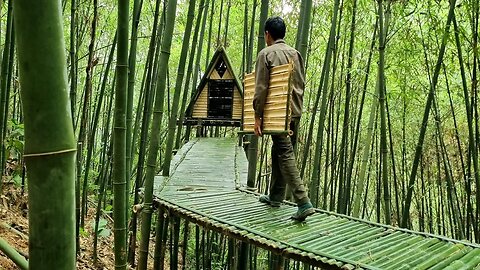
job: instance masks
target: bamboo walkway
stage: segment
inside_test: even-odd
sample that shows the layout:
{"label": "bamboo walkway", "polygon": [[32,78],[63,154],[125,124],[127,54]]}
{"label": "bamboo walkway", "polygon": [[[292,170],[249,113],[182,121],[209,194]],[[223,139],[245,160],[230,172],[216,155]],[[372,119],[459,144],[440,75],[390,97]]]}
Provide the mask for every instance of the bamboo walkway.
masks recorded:
{"label": "bamboo walkway", "polygon": [[258,195],[243,190],[247,172],[247,162],[242,148],[236,146],[237,139],[202,138],[187,144],[176,154],[171,170],[172,176],[164,181],[159,176],[156,180],[156,196],[160,206],[166,208],[172,213],[208,229],[213,230],[271,251],[291,259],[298,260],[327,269],[480,269],[480,246],[443,237],[391,227],[320,210],[301,224],[288,219],[295,210],[294,205],[284,204],[279,208],[272,208],[258,202]]}

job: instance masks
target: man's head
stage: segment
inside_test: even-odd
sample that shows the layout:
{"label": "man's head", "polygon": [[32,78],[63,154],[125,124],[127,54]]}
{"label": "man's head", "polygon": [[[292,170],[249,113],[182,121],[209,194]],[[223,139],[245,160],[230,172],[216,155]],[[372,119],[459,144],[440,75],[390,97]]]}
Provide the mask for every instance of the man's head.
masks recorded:
{"label": "man's head", "polygon": [[283,39],[285,36],[286,31],[286,27],[284,22],[282,18],[277,16],[278,17],[271,17],[266,20],[264,28],[265,34],[265,40],[268,46],[272,45],[275,41],[279,39]]}

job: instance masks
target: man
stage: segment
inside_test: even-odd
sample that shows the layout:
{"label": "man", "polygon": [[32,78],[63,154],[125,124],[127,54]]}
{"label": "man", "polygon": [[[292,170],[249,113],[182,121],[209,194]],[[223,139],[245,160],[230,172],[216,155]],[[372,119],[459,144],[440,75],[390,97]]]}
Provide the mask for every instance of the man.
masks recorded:
{"label": "man", "polygon": [[[262,121],[268,88],[271,67],[287,64],[292,60],[294,64],[294,71],[292,75],[292,96],[291,100],[292,116],[292,120],[290,124],[290,128],[296,136],[296,131],[302,111],[303,99],[303,94],[305,83],[305,74],[303,60],[298,51],[287,45],[283,39],[286,31],[286,27],[282,18],[278,17],[271,17],[265,23],[264,31],[267,47],[259,52],[256,64],[256,85],[253,105],[255,112],[255,122],[254,131],[257,136],[262,136]],[[286,187],[287,183],[292,191],[294,199],[298,206],[298,210],[291,218],[302,222],[307,216],[312,215],[315,211],[309,199],[295,162],[295,157],[291,138],[286,135],[272,135],[273,146],[272,147],[272,178],[269,195],[263,195],[259,198],[260,202],[268,204],[274,207],[279,207],[285,197]]]}

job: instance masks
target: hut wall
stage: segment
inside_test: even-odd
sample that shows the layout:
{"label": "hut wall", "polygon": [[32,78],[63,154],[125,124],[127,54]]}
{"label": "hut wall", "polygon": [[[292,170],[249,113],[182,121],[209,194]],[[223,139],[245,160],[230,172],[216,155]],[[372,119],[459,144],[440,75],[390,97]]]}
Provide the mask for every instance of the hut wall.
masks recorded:
{"label": "hut wall", "polygon": [[[194,106],[192,116],[194,118],[208,118],[208,83],[206,83],[199,96]],[[235,85],[234,90],[233,106],[232,119],[240,120],[242,116],[242,98],[240,94],[239,90]],[[234,79],[234,78],[228,69],[227,69],[222,78],[221,78],[216,70],[213,68],[207,78],[214,79]]]}

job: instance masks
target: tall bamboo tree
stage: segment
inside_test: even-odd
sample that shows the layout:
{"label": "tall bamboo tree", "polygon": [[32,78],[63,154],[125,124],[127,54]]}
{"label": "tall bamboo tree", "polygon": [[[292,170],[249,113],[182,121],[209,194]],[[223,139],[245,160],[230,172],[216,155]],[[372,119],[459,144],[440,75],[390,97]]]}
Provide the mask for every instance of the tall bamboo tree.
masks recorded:
{"label": "tall bamboo tree", "polygon": [[247,57],[246,62],[246,72],[249,73],[253,71],[253,58],[254,38],[254,30],[256,11],[257,4],[257,0],[254,0],[252,11],[252,14],[250,26],[250,32],[248,40],[248,44],[246,56]]}
{"label": "tall bamboo tree", "polygon": [[[464,95],[465,110],[467,117],[468,136],[468,140],[469,152],[472,159],[474,170],[475,171],[474,175],[476,183],[480,177],[478,170],[478,154],[476,150],[476,143],[474,135],[472,113],[471,115],[469,96],[466,75],[465,68],[463,62],[463,56],[459,34],[459,31],[456,19],[454,13],[453,22],[455,33],[455,39],[460,70],[462,81],[462,87]],[[467,177],[465,185],[467,201],[467,231],[469,227],[468,224],[470,220],[473,224],[473,228],[478,228],[478,222],[475,218],[471,218],[473,213],[473,207],[470,198],[471,193],[472,195],[471,183],[469,177]],[[466,235],[469,236],[468,230]],[[474,230],[478,232],[478,229]]]}
{"label": "tall bamboo tree", "polygon": [[232,5],[231,0],[228,0],[227,9],[226,19],[225,28],[224,36],[223,41],[224,45],[222,46],[227,47],[228,33],[229,26],[230,14],[231,7]]}
{"label": "tall bamboo tree", "polygon": [[[243,27],[244,25],[243,32],[243,40],[242,49],[242,61],[239,73],[243,79],[246,69],[247,49],[248,43],[248,17],[249,19],[248,12],[248,0],[244,0],[244,16]],[[240,140],[243,136],[239,136]]]}
{"label": "tall bamboo tree", "polygon": [[77,81],[77,60],[76,39],[77,31],[76,33],[77,13],[77,5],[76,0],[71,0],[70,29],[70,47],[69,51],[70,55],[70,101],[71,105],[72,123],[75,124],[75,119],[72,118],[75,114],[76,97]]}
{"label": "tall bamboo tree", "polygon": [[[147,145],[147,138],[151,115],[151,108],[153,104],[152,84],[151,84],[153,69],[155,64],[153,59],[157,59],[157,54],[155,51],[156,44],[159,44],[160,36],[157,30],[159,23],[158,24],[160,9],[163,1],[159,0],[156,0],[153,24],[149,47],[147,55],[145,76],[143,106],[143,114],[141,126],[140,140],[138,152],[137,172],[136,174],[134,186],[134,198],[133,202],[135,205],[139,203],[140,199],[140,187],[141,187],[144,174],[145,153]],[[137,218],[138,214],[136,211],[132,211],[129,233],[129,249],[128,260],[129,264],[133,266],[135,262],[135,254],[137,237]],[[162,7],[162,16],[164,16],[164,10]],[[140,118],[140,113],[136,116]],[[132,148],[134,144],[132,140]],[[163,17],[162,19],[159,21],[163,21]]]}
{"label": "tall bamboo tree", "polygon": [[264,48],[265,48],[266,43],[265,45],[264,27],[265,21],[266,21],[268,17],[269,7],[269,0],[261,0],[260,17],[258,28],[257,50],[257,54]]}
{"label": "tall bamboo tree", "polygon": [[388,151],[387,146],[386,123],[386,96],[385,73],[385,45],[386,33],[384,29],[384,13],[383,0],[378,0],[379,28],[379,64],[378,69],[379,87],[380,121],[381,121],[380,134],[381,177],[381,181],[384,188],[383,192],[384,197],[385,223],[390,225],[390,198],[388,178],[389,171],[388,170],[388,161],[387,157]]}
{"label": "tall bamboo tree", "polygon": [[174,27],[177,0],[169,0],[167,5],[166,20],[163,40],[162,40],[158,79],[152,126],[152,130],[150,133],[150,141],[146,174],[144,200],[144,206],[142,212],[142,230],[141,228],[142,237],[140,245],[140,253],[138,265],[138,269],[142,270],[146,269],[147,265],[152,211],[153,195],[153,185],[155,173],[157,157],[160,144],[160,130],[163,113],[163,105],[164,101],[162,97],[166,87],[166,79],[171,46]]}
{"label": "tall bamboo tree", "polygon": [[306,57],[308,44],[308,40],[310,29],[311,16],[312,10],[311,12],[312,6],[312,0],[302,0],[301,7],[303,10],[300,11],[301,16],[299,20],[299,26],[297,31],[301,34],[297,36],[299,40],[297,49],[304,60]]}
{"label": "tall bamboo tree", "polygon": [[[210,20],[208,34],[207,45],[206,56],[206,60],[205,67],[208,67],[208,65],[210,61],[210,50],[212,37],[213,31],[212,32],[213,24],[213,20],[215,12],[215,0],[212,0],[211,3],[211,7]],[[206,16],[208,11],[205,11],[204,17],[205,19],[204,20],[206,23]],[[208,8],[209,7],[205,8],[208,9]]]}
{"label": "tall bamboo tree", "polygon": [[[340,149],[339,167],[340,169],[339,178],[339,182],[344,184],[345,190],[339,193],[344,195],[339,197],[339,201],[346,201],[350,199],[350,194],[351,178],[345,176],[344,171],[348,166],[346,155],[349,131],[350,113],[350,106],[352,87],[352,77],[353,55],[355,36],[356,15],[357,7],[357,0],[354,0],[352,6],[352,17],[350,27],[350,35],[348,56],[347,65],[345,104],[343,123],[342,132],[342,139]],[[341,213],[347,213],[347,207],[348,203],[343,204],[339,203],[343,207],[338,211]]]}
{"label": "tall bamboo tree", "polygon": [[[102,83],[100,88],[100,92],[98,95],[98,100],[96,103],[96,108],[95,113],[92,120],[91,130],[92,130],[89,140],[86,159],[85,168],[85,173],[84,180],[86,181],[90,174],[90,170],[94,147],[95,145],[95,140],[100,116],[103,105],[105,95],[105,91],[108,81],[111,64],[113,61],[114,54],[117,41],[117,35],[115,35],[113,41],[112,46],[110,50],[105,68],[104,75],[102,79]],[[97,206],[97,213],[95,223],[95,240],[98,233],[98,227],[99,213],[102,199],[104,195],[105,185],[106,179],[100,180],[99,194]],[[99,169],[99,180],[108,170],[108,166],[101,162],[101,169]],[[96,247],[97,241],[94,241],[94,258],[96,258]],[[105,142],[103,152],[108,150]],[[108,130],[108,124],[105,129]],[[110,109],[107,113],[110,114]],[[105,134],[103,140],[105,141]],[[112,104],[111,100],[109,103]]]}
{"label": "tall bamboo tree", "polygon": [[[11,43],[12,39],[13,22],[12,17],[13,13],[12,12],[12,0],[8,1],[8,7],[5,44],[3,52],[1,67],[0,92],[0,119],[1,123],[0,128],[0,138],[2,141],[2,148],[0,154],[0,177],[3,176],[4,169],[5,152],[6,154],[4,140],[6,132],[6,122],[5,120],[8,113],[8,108],[7,103],[8,95],[7,91],[8,81],[9,68]],[[0,179],[0,192],[2,189],[2,182]]]}
{"label": "tall bamboo tree", "polygon": [[[72,0],[70,8],[70,108],[72,116],[72,124],[75,130],[75,108],[77,97],[77,44],[77,34],[76,30],[77,16],[77,5],[76,0]],[[80,182],[76,177],[77,181],[75,184],[75,217],[77,221],[75,227],[75,239],[77,252],[80,251]]]}
{"label": "tall bamboo tree", "polygon": [[[249,140],[248,149],[248,167],[247,186],[253,189],[255,185],[254,183],[255,181],[258,150],[258,137],[253,135],[246,136]],[[264,26],[265,21],[267,20],[269,7],[269,0],[262,0],[261,3],[260,14],[260,18],[258,27],[257,48],[257,55],[265,47]]]}
{"label": "tall bamboo tree", "polygon": [[[105,197],[106,193],[106,188],[108,180],[112,177],[110,177],[112,169],[111,163],[112,159],[113,140],[111,139],[110,132],[112,130],[111,123],[111,118],[113,103],[114,103],[113,99],[114,91],[116,80],[116,73],[113,78],[110,93],[108,93],[109,98],[106,103],[104,108],[105,114],[103,118],[103,133],[102,138],[103,150],[100,157],[100,165],[98,178],[99,187],[98,192],[96,212],[95,217],[95,221],[93,253],[94,260],[98,259],[97,258],[98,232],[100,216],[102,208],[102,203]],[[113,62],[113,51],[109,57],[111,56]],[[116,35],[115,40],[116,42]]]}
{"label": "tall bamboo tree", "polygon": [[[327,105],[327,94],[330,65],[336,45],[335,35],[337,24],[337,18],[340,4],[340,0],[335,0],[333,10],[333,15],[331,23],[330,34],[328,43],[321,77],[314,109],[315,112],[318,107],[318,102],[321,95],[322,97],[322,103],[321,103],[319,120],[317,134],[317,142],[315,146],[313,163],[314,161],[314,166],[312,172],[310,190],[310,197],[312,200],[312,204],[317,205],[319,184],[320,165],[319,163],[321,151],[323,144],[323,136]],[[306,145],[310,145],[313,129],[314,117],[312,117],[311,123]],[[304,159],[301,164],[306,163],[307,154],[304,154]],[[304,164],[302,166],[301,174],[304,170]]]}
{"label": "tall bamboo tree", "polygon": [[113,41],[112,45],[105,68],[101,86],[100,87],[100,91],[98,95],[98,100],[96,103],[96,108],[95,112],[93,116],[91,127],[91,133],[88,139],[88,145],[85,166],[84,181],[88,181],[93,153],[94,151],[95,141],[97,130],[97,128],[103,103],[105,91],[108,79],[110,70],[111,63],[112,63],[116,45],[117,41],[117,35],[115,35]]}
{"label": "tall bamboo tree", "polygon": [[126,243],[126,197],[126,124],[127,99],[128,77],[128,36],[129,0],[118,0],[118,10],[117,29],[118,43],[116,69],[115,108],[114,117],[113,152],[113,170],[112,174],[113,180],[114,204],[113,212],[114,218],[114,233],[115,269],[126,269],[127,264]]}
{"label": "tall bamboo tree", "polygon": [[131,170],[133,158],[132,151],[133,144],[132,141],[132,134],[133,112],[133,103],[135,80],[136,64],[138,33],[138,28],[143,1],[144,0],[134,0],[133,14],[132,27],[130,39],[130,49],[128,59],[128,77],[127,100],[126,123],[126,184],[126,201],[127,219],[128,221],[129,205],[130,183]]}
{"label": "tall bamboo tree", "polygon": [[63,26],[63,18],[61,12],[61,1],[34,1],[19,0],[14,2],[14,19],[18,49],[18,57],[25,126],[25,157],[28,174],[29,206],[29,261],[30,269],[75,269],[75,187],[75,142],[67,91],[68,87]]}
{"label": "tall bamboo tree", "polygon": [[[194,70],[192,83],[191,85],[192,89],[191,93],[191,97],[192,99],[195,92],[194,89],[196,89],[197,85],[197,80],[199,76],[198,75],[200,71],[200,62],[203,50],[203,42],[206,26],[206,19],[207,19],[206,15],[208,7],[208,0],[207,2],[207,6],[204,11],[203,19],[199,36],[199,43],[197,48],[197,52],[195,56],[196,57],[194,67],[193,65]],[[185,135],[185,140],[188,141],[190,137],[191,131],[191,125],[187,124]],[[207,61],[209,57],[208,51],[207,49]],[[211,42],[207,42],[208,45]],[[212,6],[213,4],[214,0],[213,2],[212,0]]]}
{"label": "tall bamboo tree", "polygon": [[[82,112],[78,137],[78,146],[79,148],[77,154],[77,181],[80,183],[83,160],[83,150],[87,135],[87,130],[89,115],[90,101],[92,93],[92,80],[94,68],[96,64],[94,59],[95,55],[95,46],[97,37],[98,13],[98,0],[93,0],[93,16],[91,24],[91,38],[88,50],[89,50],[86,71],[86,75],[83,99]],[[86,214],[88,206],[87,201],[87,181],[84,181],[82,191],[82,200],[80,222],[80,227],[84,227]],[[77,192],[81,192],[78,189]]]}
{"label": "tall bamboo tree", "polygon": [[[220,0],[220,7],[218,25],[217,36],[216,43],[216,47],[220,46],[221,44],[220,35],[221,37],[221,29],[223,18],[223,14],[224,0]],[[210,25],[211,24],[213,23],[213,17],[211,17]],[[210,48],[210,40],[207,47]]]}
{"label": "tall bamboo tree", "polygon": [[[371,105],[369,119],[367,127],[367,133],[365,136],[363,153],[360,162],[360,166],[358,174],[356,178],[355,185],[355,192],[353,201],[352,212],[353,217],[359,217],[362,197],[365,185],[365,176],[368,163],[371,152],[371,147],[373,139],[375,116],[377,115],[378,105],[378,99],[373,98]],[[371,44],[369,58],[367,65],[367,72],[365,77],[364,86],[362,97],[362,104],[366,94],[369,75],[370,63],[372,56],[376,38],[377,27],[378,25],[378,19],[374,31]],[[351,177],[353,168],[353,163],[351,160],[349,176]],[[357,134],[359,133],[360,115],[357,124]],[[376,96],[378,95],[378,73],[376,82],[377,86]],[[355,147],[352,151],[356,151]],[[360,110],[364,107],[362,106]],[[358,140],[357,138],[354,140]]]}
{"label": "tall bamboo tree", "polygon": [[450,6],[447,19],[445,30],[443,34],[442,41],[437,61],[435,68],[431,86],[428,95],[424,113],[423,115],[422,124],[420,128],[420,133],[416,148],[410,176],[407,188],[407,193],[405,201],[401,223],[401,227],[407,227],[409,218],[410,208],[417,171],[420,159],[422,152],[423,144],[427,127],[429,115],[437,85],[439,73],[440,73],[441,65],[446,48],[449,33],[450,25],[452,21],[454,13],[456,0],[450,0]]}
{"label": "tall bamboo tree", "polygon": [[299,16],[296,34],[295,45],[295,47],[298,51],[300,47],[301,35],[303,33],[302,29],[304,20],[303,21],[304,16],[306,0],[302,0],[300,3],[300,11],[298,16]]}
{"label": "tall bamboo tree", "polygon": [[[162,173],[163,176],[169,176],[170,166],[174,141],[175,130],[180,99],[181,92],[185,69],[185,64],[188,50],[190,43],[190,35],[193,23],[195,7],[196,0],[189,1],[187,20],[183,40],[182,48],[178,67],[177,71],[177,75],[175,87],[175,91],[172,103],[170,118],[168,124],[168,132],[166,145],[165,156]],[[193,53],[193,48],[191,53]]]}

